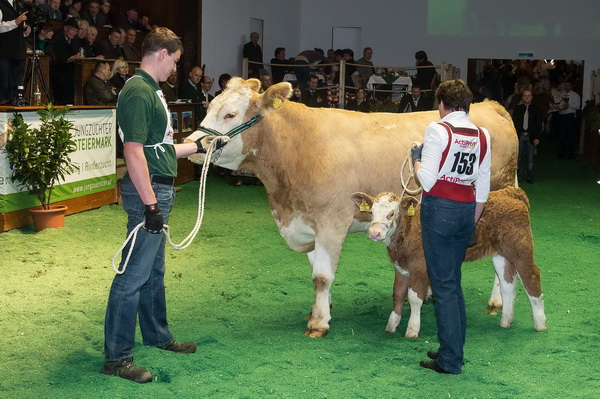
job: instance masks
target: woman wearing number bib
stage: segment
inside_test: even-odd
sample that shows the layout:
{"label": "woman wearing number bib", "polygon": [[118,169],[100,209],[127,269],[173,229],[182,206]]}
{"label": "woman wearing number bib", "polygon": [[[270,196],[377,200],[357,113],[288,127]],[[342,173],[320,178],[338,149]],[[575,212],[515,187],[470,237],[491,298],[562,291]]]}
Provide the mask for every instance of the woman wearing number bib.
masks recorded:
{"label": "woman wearing number bib", "polygon": [[463,350],[466,332],[466,319],[464,298],[461,286],[461,266],[477,221],[488,197],[490,186],[491,151],[489,133],[473,124],[468,117],[469,106],[472,100],[472,93],[462,79],[442,82],[436,92],[441,120],[430,124],[425,133],[422,148],[413,149],[413,159],[415,170],[423,188],[423,197],[421,207],[422,236],[425,258],[434,296],[438,328],[439,350],[426,353],[432,361],[422,361],[421,366],[442,373],[460,374],[463,361]]}

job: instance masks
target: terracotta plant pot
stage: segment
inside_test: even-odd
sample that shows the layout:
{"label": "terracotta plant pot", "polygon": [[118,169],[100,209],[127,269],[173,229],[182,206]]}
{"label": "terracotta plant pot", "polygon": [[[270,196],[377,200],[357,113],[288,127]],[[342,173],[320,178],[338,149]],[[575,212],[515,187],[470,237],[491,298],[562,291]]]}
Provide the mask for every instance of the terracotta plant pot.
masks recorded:
{"label": "terracotta plant pot", "polygon": [[55,228],[64,227],[64,219],[66,211],[68,207],[64,205],[51,205],[49,210],[45,210],[41,207],[37,207],[29,209],[31,215],[34,223],[35,231],[38,232],[46,228]]}

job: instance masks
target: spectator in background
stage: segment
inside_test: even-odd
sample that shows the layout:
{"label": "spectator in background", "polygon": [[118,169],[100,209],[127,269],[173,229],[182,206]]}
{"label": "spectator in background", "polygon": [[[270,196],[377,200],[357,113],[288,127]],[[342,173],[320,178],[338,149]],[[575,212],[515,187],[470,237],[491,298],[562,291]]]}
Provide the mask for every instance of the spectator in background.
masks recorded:
{"label": "spectator in background", "polygon": [[123,50],[126,61],[141,61],[141,49],[136,45],[137,31],[133,28],[129,27],[126,32],[125,39],[123,46]]}
{"label": "spectator in background", "polygon": [[519,180],[525,179],[530,184],[534,183],[533,176],[533,159],[535,146],[539,144],[545,115],[542,112],[536,105],[532,103],[533,97],[531,90],[527,89],[521,94],[522,103],[516,106],[513,113],[513,122],[519,138],[518,165],[518,176]]}
{"label": "spectator in background", "polygon": [[105,21],[105,25],[112,26],[114,25],[113,20],[114,18],[110,12],[110,8],[111,4],[108,0],[102,0],[100,4],[101,13],[103,14]]}
{"label": "spectator in background", "polygon": [[332,49],[328,49],[327,54],[327,59],[328,59],[327,63],[335,63],[335,51]]}
{"label": "spectator in background", "polygon": [[278,64],[276,65],[272,65],[271,67],[273,82],[278,83],[282,82],[286,73],[287,73],[287,69],[286,65],[289,63],[286,59],[286,49],[281,47],[276,48],[274,53],[275,57],[271,59],[271,64]]}
{"label": "spectator in background", "polygon": [[55,20],[60,20],[60,21],[64,20],[64,17],[60,9],[61,5],[61,0],[48,0],[48,19]]}
{"label": "spectator in background", "polygon": [[416,74],[414,78],[413,84],[419,84],[422,90],[431,90],[433,80],[437,73],[435,68],[433,64],[429,61],[427,55],[425,51],[417,51],[415,55],[417,70]]}
{"label": "spectator in background", "polygon": [[104,56],[100,54],[95,43],[98,33],[98,29],[94,26],[90,26],[88,29],[88,33],[86,37],[87,44],[84,47],[84,54],[86,58],[92,58],[96,57],[99,58],[104,58]]}
{"label": "spectator in background", "polygon": [[328,107],[328,102],[326,97],[325,90],[317,90],[319,80],[316,75],[311,75],[308,81],[308,87],[302,90],[302,103],[309,107]]}
{"label": "spectator in background", "polygon": [[129,68],[128,63],[123,58],[119,58],[115,60],[115,61],[110,72],[109,80],[115,91],[117,95],[118,95],[127,80],[132,76],[128,74]]}
{"label": "spectator in background", "polygon": [[361,87],[362,88],[357,89],[355,94],[355,98],[348,101],[345,108],[347,110],[357,111],[366,113],[370,112],[370,105],[368,101],[368,93],[365,88]]}
{"label": "spectator in background", "polygon": [[261,93],[267,90],[273,83],[271,75],[267,74],[263,74],[260,76],[261,88]]}
{"label": "spectator in background", "polygon": [[[80,0],[73,0],[70,5],[64,10],[64,8],[61,8],[62,12],[66,17],[67,18],[72,17],[78,20],[78,21],[81,20],[81,13],[80,15],[82,5],[82,1]],[[66,2],[62,4],[66,4]]]}
{"label": "spectator in background", "polygon": [[225,74],[221,74],[218,79],[218,84],[220,88],[220,90],[215,93],[215,97],[222,93],[225,89],[228,82],[231,78],[231,75],[224,73]]}
{"label": "spectator in background", "polygon": [[117,101],[117,95],[112,85],[108,81],[111,71],[109,64],[105,61],[100,61],[96,63],[95,72],[89,79],[85,87],[85,97],[88,105],[115,105]]}
{"label": "spectator in background", "polygon": [[369,79],[374,73],[373,63],[371,60],[373,53],[372,48],[366,47],[363,51],[363,57],[356,61],[356,63],[364,66],[355,67],[357,72],[361,75],[359,76],[360,82],[362,86],[366,86]]}
{"label": "spectator in background", "polygon": [[147,33],[153,30],[152,26],[150,22],[150,17],[147,15],[142,15],[139,19],[139,28],[141,32]]}
{"label": "spectator in background", "polygon": [[[54,33],[52,24],[48,22],[45,22],[38,31],[35,42],[36,50],[44,51],[47,43],[53,37]],[[27,46],[28,50],[33,50],[33,35],[29,35],[31,36],[28,38],[26,46]]]}
{"label": "spectator in background", "polygon": [[248,58],[248,60],[253,62],[257,62],[259,64],[249,63],[248,68],[248,78],[259,78],[260,74],[260,69],[262,69],[263,55],[261,46],[258,44],[259,36],[258,32],[252,32],[250,35],[250,42],[246,43],[243,48],[243,58]]}
{"label": "spectator in background", "polygon": [[202,121],[206,115],[208,106],[210,102],[214,99],[214,95],[210,94],[210,90],[212,89],[213,81],[209,76],[203,76],[201,79],[201,85],[200,101],[202,105],[200,109],[200,116],[199,121]]}
{"label": "spectator in background", "polygon": [[84,48],[84,54],[85,52],[85,48],[87,41],[87,36],[89,29],[89,22],[81,19],[82,20],[78,20],[78,30],[76,39],[80,43],[78,44],[80,48]]}
{"label": "spectator in background", "polygon": [[82,58],[79,54],[79,42],[76,38],[79,27],[77,21],[73,18],[69,18],[64,23],[62,32],[56,33],[46,46],[46,52],[51,58],[50,79],[55,101],[54,103],[60,105],[73,104],[74,92],[74,61]]}
{"label": "spectator in background", "polygon": [[570,159],[576,158],[577,142],[577,135],[576,112],[581,108],[581,100],[579,94],[573,91],[573,82],[570,80],[565,80],[565,91],[563,99],[559,104],[558,119],[557,123],[558,145],[559,151],[558,158],[563,158],[567,157]]}
{"label": "spectator in background", "polygon": [[196,66],[191,70],[189,74],[189,78],[184,81],[180,84],[179,91],[179,98],[184,99],[189,99],[193,102],[201,102],[201,90],[200,83],[202,79],[203,75],[203,71],[200,67]]}
{"label": "spectator in background", "polygon": [[114,16],[114,24],[125,29],[131,27],[137,30],[140,30],[139,22],[138,17],[138,12],[136,8],[132,7],[127,10],[125,14],[117,15]]}
{"label": "spectator in background", "polygon": [[124,56],[122,47],[120,46],[121,40],[121,32],[119,28],[112,28],[106,40],[102,42],[99,46],[99,51],[105,58],[110,59],[116,59]]}
{"label": "spectator in background", "polygon": [[400,113],[406,113],[422,111],[428,111],[432,110],[433,106],[432,102],[427,94],[423,93],[419,84],[414,84],[411,89],[411,94],[407,94],[403,96],[400,102],[397,112]]}
{"label": "spectator in background", "polygon": [[15,7],[5,1],[0,1],[0,104],[8,102],[15,98],[17,86],[21,84],[23,76],[26,53],[26,46],[24,36],[29,36],[31,32],[31,28],[27,27],[24,33],[23,29],[25,25],[21,25],[27,18],[27,14],[22,13],[21,5],[17,2]]}
{"label": "spectator in background", "polygon": [[293,83],[292,84],[292,95],[289,100],[295,102],[301,103],[302,101],[302,93],[299,82],[295,82]]}
{"label": "spectator in background", "polygon": [[[345,86],[352,86],[356,87],[360,85],[357,74],[355,74],[357,66],[348,64],[356,64],[356,61],[354,59],[354,54],[353,50],[349,49],[343,49],[342,52],[342,58],[346,61],[346,65]],[[354,93],[354,89],[347,88],[346,92],[351,94]]]}
{"label": "spectator in background", "polygon": [[100,4],[98,0],[90,0],[87,5],[87,9],[81,13],[81,18],[87,20],[91,26],[102,26],[106,25],[106,21],[104,15],[100,11]]}
{"label": "spectator in background", "polygon": [[315,50],[305,50],[298,54],[294,59],[293,64],[298,65],[294,67],[297,83],[298,81],[303,89],[308,87],[308,81],[311,75],[310,65],[314,65],[323,62],[327,62],[327,58],[320,52]]}
{"label": "spectator in background", "polygon": [[178,93],[178,87],[177,83],[178,79],[177,70],[173,70],[165,82],[161,82],[159,85],[167,102],[175,102],[179,98]]}

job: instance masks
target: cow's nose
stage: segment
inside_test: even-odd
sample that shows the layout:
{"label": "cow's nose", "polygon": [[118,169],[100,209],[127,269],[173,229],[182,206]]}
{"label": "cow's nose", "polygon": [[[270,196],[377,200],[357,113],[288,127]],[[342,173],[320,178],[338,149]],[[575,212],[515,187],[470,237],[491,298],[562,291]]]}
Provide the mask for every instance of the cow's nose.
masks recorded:
{"label": "cow's nose", "polygon": [[379,231],[375,231],[371,230],[369,232],[369,236],[372,241],[381,241],[381,234]]}

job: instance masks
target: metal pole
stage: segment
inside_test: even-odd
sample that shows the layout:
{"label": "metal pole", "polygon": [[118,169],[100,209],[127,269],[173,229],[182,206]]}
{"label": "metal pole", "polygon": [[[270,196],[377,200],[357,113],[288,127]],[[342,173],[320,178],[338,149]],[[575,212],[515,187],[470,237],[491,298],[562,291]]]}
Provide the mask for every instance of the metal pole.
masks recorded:
{"label": "metal pole", "polygon": [[340,72],[339,83],[339,108],[342,109],[345,107],[345,85],[346,65],[346,61],[342,59],[341,61],[340,59],[340,67],[339,74]]}

